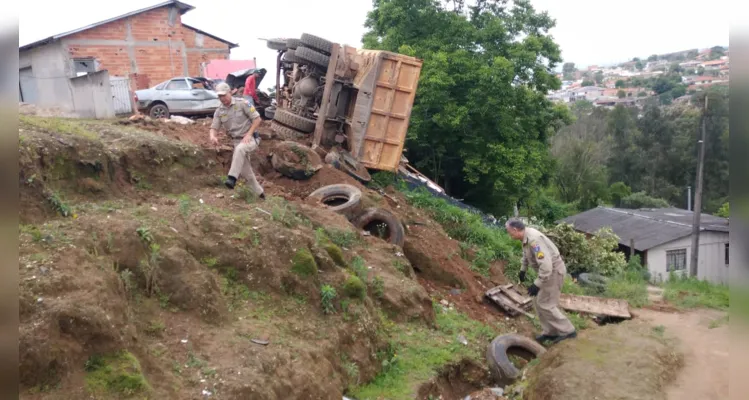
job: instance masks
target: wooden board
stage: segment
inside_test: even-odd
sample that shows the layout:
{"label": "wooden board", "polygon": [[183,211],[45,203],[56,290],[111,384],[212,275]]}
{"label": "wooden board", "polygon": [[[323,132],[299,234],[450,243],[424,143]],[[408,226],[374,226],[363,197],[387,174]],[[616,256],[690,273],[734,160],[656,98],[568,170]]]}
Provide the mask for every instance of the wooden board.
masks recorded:
{"label": "wooden board", "polygon": [[510,316],[516,316],[520,313],[515,308],[526,311],[530,308],[532,299],[521,295],[511,284],[491,288],[484,294],[506,312]]}
{"label": "wooden board", "polygon": [[569,311],[580,312],[597,315],[601,315],[629,319],[631,318],[628,302],[622,299],[601,298],[590,296],[563,294],[560,297],[559,306],[564,309]]}

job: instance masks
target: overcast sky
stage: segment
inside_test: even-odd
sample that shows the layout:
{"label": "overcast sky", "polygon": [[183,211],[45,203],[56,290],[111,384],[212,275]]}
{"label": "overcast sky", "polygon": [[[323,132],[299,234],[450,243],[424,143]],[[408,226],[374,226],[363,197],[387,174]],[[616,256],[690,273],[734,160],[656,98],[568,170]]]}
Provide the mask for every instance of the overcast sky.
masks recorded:
{"label": "overcast sky", "polygon": [[[561,48],[564,60],[575,62],[578,67],[624,61],[636,56],[645,57],[651,54],[728,44],[731,13],[730,0],[695,1],[693,5],[683,0],[627,0],[614,3],[589,0],[531,0],[536,10],[546,10],[557,22],[551,33]],[[197,9],[184,14],[183,22],[241,45],[232,51],[232,59],[257,59],[259,66],[267,68],[269,72],[261,86],[265,88],[273,84],[275,77],[275,52],[266,48],[265,43],[257,38],[298,37],[305,31],[346,45],[360,46],[367,12],[371,9],[371,0],[278,0],[272,1],[184,0]],[[159,3],[159,0],[131,0],[124,2],[108,2],[85,0],[68,0],[64,2],[47,2],[40,13],[40,3],[31,1],[19,2],[14,5],[19,14],[19,41],[21,45]]]}

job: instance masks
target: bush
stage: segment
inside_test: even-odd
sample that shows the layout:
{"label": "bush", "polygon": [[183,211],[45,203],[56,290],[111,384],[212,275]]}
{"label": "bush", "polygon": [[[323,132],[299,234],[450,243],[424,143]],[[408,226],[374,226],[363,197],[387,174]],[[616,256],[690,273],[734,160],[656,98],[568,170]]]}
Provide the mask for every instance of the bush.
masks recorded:
{"label": "bush", "polygon": [[637,192],[623,198],[622,198],[620,207],[629,209],[650,208],[666,208],[670,206],[666,200],[649,196],[644,192]]}
{"label": "bush", "polygon": [[343,287],[344,293],[350,297],[364,299],[366,296],[366,285],[356,276],[350,275],[345,282]]}
{"label": "bush", "polygon": [[618,238],[608,227],[598,230],[591,239],[587,239],[585,234],[575,231],[571,224],[559,224],[543,232],[556,244],[564,260],[570,275],[585,272],[591,272],[609,276],[613,276],[623,271],[627,263],[624,254],[615,251],[618,247]]}
{"label": "bush", "polygon": [[611,185],[609,189],[610,194],[612,202],[617,207],[621,207],[622,199],[631,195],[631,188],[622,182],[616,182]]}
{"label": "bush", "polygon": [[725,202],[720,208],[716,214],[717,216],[725,218],[729,218],[730,214],[730,207],[729,202]]}
{"label": "bush", "polygon": [[292,260],[292,271],[299,275],[305,276],[316,275],[318,271],[318,267],[314,258],[310,251],[306,248],[302,248],[296,252]]}

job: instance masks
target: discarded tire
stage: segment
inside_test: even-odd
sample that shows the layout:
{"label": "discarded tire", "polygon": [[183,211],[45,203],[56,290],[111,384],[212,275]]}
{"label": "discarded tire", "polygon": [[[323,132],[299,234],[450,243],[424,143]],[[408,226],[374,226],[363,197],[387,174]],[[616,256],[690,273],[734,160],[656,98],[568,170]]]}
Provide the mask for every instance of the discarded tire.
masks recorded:
{"label": "discarded tire", "polygon": [[540,344],[529,338],[514,334],[497,336],[488,346],[486,356],[492,375],[497,382],[501,384],[509,384],[521,377],[521,372],[509,359],[510,354],[517,355],[526,359],[536,358],[545,353],[545,348]]}
{"label": "discarded tire", "polygon": [[297,57],[296,57],[294,49],[288,49],[284,54],[282,58],[283,62],[295,63],[299,63],[303,61]]}
{"label": "discarded tire", "polygon": [[276,109],[273,119],[279,123],[302,132],[308,133],[314,131],[316,123],[316,121],[311,119],[306,118],[295,114],[287,110],[283,109]]}
{"label": "discarded tire", "polygon": [[397,217],[387,210],[379,208],[369,208],[359,215],[352,222],[357,229],[361,230],[365,230],[369,232],[373,235],[381,238],[391,243],[402,247],[404,244],[404,229]]}
{"label": "discarded tire", "polygon": [[285,141],[278,144],[273,151],[271,162],[273,168],[285,176],[297,180],[306,180],[313,176],[318,170],[322,168],[322,162],[320,156],[310,148],[291,141]]}
{"label": "discarded tire", "polygon": [[299,46],[301,45],[301,41],[299,39],[293,38],[288,38],[290,39],[286,39],[286,47],[289,49],[295,49]]}
{"label": "discarded tire", "polygon": [[275,121],[271,121],[271,126],[277,137],[283,140],[299,140],[308,137],[307,133],[300,132],[291,128],[282,125]]}
{"label": "discarded tire", "polygon": [[286,50],[287,48],[287,41],[286,39],[278,38],[275,38],[267,40],[267,46],[269,49],[278,50]]}
{"label": "discarded tire", "polygon": [[608,278],[598,274],[592,273],[581,273],[578,277],[578,281],[581,285],[589,287],[600,291],[604,291],[608,282]]}
{"label": "discarded tire", "polygon": [[303,33],[300,40],[301,44],[307,47],[311,48],[328,55],[331,53],[332,49],[333,43],[327,40],[317,36],[305,33]]}
{"label": "discarded tire", "polygon": [[327,70],[330,60],[330,56],[322,54],[310,48],[304,47],[298,47],[295,52],[295,56],[299,59],[301,59],[300,63],[310,63],[315,65],[325,70]]}
{"label": "discarded tire", "polygon": [[338,160],[338,164],[333,164],[339,169],[363,183],[366,184],[371,181],[371,177],[366,167],[356,160],[351,154],[344,150],[339,156]]}
{"label": "discarded tire", "polygon": [[317,200],[328,207],[332,211],[336,212],[345,216],[349,219],[353,218],[360,208],[360,203],[362,194],[360,190],[354,186],[346,184],[336,184],[322,187],[311,193],[309,197]]}
{"label": "discarded tire", "polygon": [[277,108],[274,106],[269,107],[264,109],[264,114],[265,118],[269,119],[273,119],[275,112]]}

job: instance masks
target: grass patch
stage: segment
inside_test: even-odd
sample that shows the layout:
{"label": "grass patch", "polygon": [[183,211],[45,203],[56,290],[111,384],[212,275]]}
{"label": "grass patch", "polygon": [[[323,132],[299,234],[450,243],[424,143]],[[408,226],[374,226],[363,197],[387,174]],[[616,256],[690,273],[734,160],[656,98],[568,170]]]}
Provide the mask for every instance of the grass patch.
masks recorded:
{"label": "grass patch", "polygon": [[295,273],[302,276],[312,276],[317,275],[318,267],[316,262],[313,256],[310,251],[306,248],[302,248],[297,251],[293,257],[291,270]]}
{"label": "grass patch", "polygon": [[368,276],[368,269],[366,265],[365,261],[362,257],[358,255],[352,259],[351,264],[351,268],[354,272],[358,278],[359,278],[363,281],[366,281]]}
{"label": "grass patch", "polygon": [[334,314],[335,310],[334,301],[337,296],[337,292],[332,286],[328,285],[323,285],[321,288],[321,303],[322,309],[325,314]]}
{"label": "grass patch", "polygon": [[149,391],[150,387],[142,373],[140,364],[136,357],[126,351],[122,351],[117,353],[109,355],[96,355],[89,358],[85,365],[86,375],[86,387],[88,391],[94,394],[102,395],[107,394],[125,396],[132,396],[144,392]]}
{"label": "grass patch", "polygon": [[251,293],[247,286],[239,281],[239,278],[235,269],[230,267],[226,269],[226,271],[222,278],[221,287],[221,291],[227,300],[229,311],[233,311],[239,308],[252,297]]}
{"label": "grass patch", "polygon": [[360,278],[352,275],[348,277],[343,286],[344,293],[350,297],[364,299],[366,296],[366,286]]}
{"label": "grass patch", "polygon": [[583,314],[576,313],[572,312],[567,312],[566,315],[577,331],[581,331],[590,327],[590,319]]}
{"label": "grass patch", "polygon": [[521,243],[511,239],[504,229],[489,226],[484,223],[480,216],[450,204],[445,200],[434,196],[425,189],[421,188],[417,190],[403,190],[406,198],[411,205],[426,210],[434,220],[440,223],[450,237],[465,243],[464,247],[476,246],[476,256],[473,261],[472,268],[487,277],[490,264],[498,260],[509,260],[505,275],[510,279],[517,281],[517,274],[521,257]]}
{"label": "grass patch", "polygon": [[372,283],[372,289],[374,294],[377,298],[381,298],[384,297],[384,281],[382,277],[378,276],[377,276],[373,278]]}
{"label": "grass patch", "polygon": [[149,324],[145,329],[145,331],[148,335],[156,337],[161,337],[165,329],[165,325],[162,321],[156,320],[152,320]]}
{"label": "grass patch", "polygon": [[72,135],[91,140],[96,140],[100,137],[96,133],[88,129],[82,124],[76,120],[56,117],[43,117],[23,115],[19,115],[19,119],[21,123],[30,125],[36,128],[47,131]]}
{"label": "grass patch", "polygon": [[[431,329],[421,324],[392,324],[387,328],[392,340],[390,350],[380,356],[384,368],[369,384],[351,389],[352,397],[363,400],[368,399],[388,399],[395,400],[416,398],[416,391],[419,385],[436,376],[440,368],[448,364],[457,362],[464,358],[476,359],[483,363],[484,353],[488,344],[499,332],[494,328],[472,319],[457,311],[443,311],[439,305],[434,304],[438,329]],[[456,340],[457,335],[463,335],[468,341],[467,347]]]}
{"label": "grass patch", "polygon": [[692,277],[682,277],[672,274],[664,285],[664,299],[673,304],[679,307],[686,308],[692,308],[703,307],[724,310],[728,309],[729,305],[729,287],[724,285],[715,284]]}
{"label": "grass patch", "polygon": [[286,227],[291,228],[301,224],[306,225],[310,225],[310,221],[305,217],[299,214],[295,208],[284,199],[280,197],[270,197],[267,202],[271,207],[271,218],[272,220],[280,223]]}
{"label": "grass patch", "polygon": [[258,197],[245,185],[242,185],[237,187],[237,194],[238,198],[244,200],[248,204],[252,204],[257,202]]}
{"label": "grass patch", "polygon": [[634,270],[627,270],[618,274],[610,279],[603,294],[603,297],[623,299],[627,300],[632,307],[643,307],[649,303],[647,288],[647,282],[643,277],[641,272]]}
{"label": "grass patch", "polygon": [[729,323],[729,316],[727,313],[726,315],[720,318],[714,320],[709,323],[708,327],[710,329],[714,329]]}

